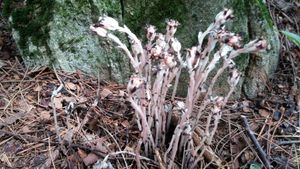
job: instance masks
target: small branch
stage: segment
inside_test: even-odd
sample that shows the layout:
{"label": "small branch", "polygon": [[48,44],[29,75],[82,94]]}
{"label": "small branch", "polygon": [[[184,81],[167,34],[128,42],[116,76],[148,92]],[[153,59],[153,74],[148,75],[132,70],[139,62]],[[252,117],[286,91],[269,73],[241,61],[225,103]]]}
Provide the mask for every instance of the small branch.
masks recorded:
{"label": "small branch", "polygon": [[53,113],[55,126],[56,133],[58,137],[58,140],[61,144],[61,138],[60,136],[58,123],[57,118],[56,108],[55,106],[54,99],[63,88],[63,84],[61,83],[59,87],[52,92],[51,99],[51,104],[53,109]]}
{"label": "small branch", "polygon": [[267,155],[266,154],[259,143],[255,136],[253,131],[251,130],[247,119],[246,116],[241,115],[242,121],[243,119],[244,126],[248,135],[255,146],[257,150],[257,152],[262,161],[267,169],[271,168],[271,166],[270,162],[267,158]]}

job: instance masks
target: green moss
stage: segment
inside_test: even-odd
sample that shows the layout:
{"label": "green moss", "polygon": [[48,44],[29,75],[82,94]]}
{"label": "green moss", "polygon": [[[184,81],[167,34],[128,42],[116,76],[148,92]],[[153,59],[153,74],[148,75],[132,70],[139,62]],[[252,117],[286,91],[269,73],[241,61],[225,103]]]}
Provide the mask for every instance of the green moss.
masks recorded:
{"label": "green moss", "polygon": [[46,49],[47,56],[51,56],[51,51],[47,43],[49,36],[49,27],[47,26],[52,19],[53,15],[53,11],[55,3],[55,1],[51,0],[46,0],[42,1],[38,0],[26,0],[26,4],[18,7],[14,7],[11,11],[12,21],[12,28],[19,32],[20,40],[18,44],[24,51],[24,52],[28,51],[28,43],[29,39],[35,46],[44,46]]}
{"label": "green moss", "polygon": [[3,7],[3,16],[7,18],[8,17],[9,17],[11,9],[11,0],[4,0],[3,3],[4,4]]}
{"label": "green moss", "polygon": [[[175,19],[179,21],[183,25],[185,24],[187,16],[186,2],[182,0],[171,0],[173,1],[168,0],[164,1],[160,0],[147,1],[141,0],[143,1],[135,0],[129,0],[126,5],[125,11],[125,21],[126,23],[134,33],[142,35],[144,34],[144,29],[140,29],[148,24],[156,26],[160,32],[164,32],[166,25],[164,21],[169,18],[170,19]],[[180,29],[177,30],[180,31]]]}

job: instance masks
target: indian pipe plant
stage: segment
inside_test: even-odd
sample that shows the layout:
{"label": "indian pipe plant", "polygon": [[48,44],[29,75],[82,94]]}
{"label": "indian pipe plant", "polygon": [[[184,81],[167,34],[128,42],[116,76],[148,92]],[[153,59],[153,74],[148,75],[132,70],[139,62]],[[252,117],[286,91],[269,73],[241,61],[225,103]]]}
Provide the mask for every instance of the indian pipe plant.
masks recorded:
{"label": "indian pipe plant", "polygon": [[[116,19],[106,16],[100,17],[98,22],[90,26],[90,29],[102,38],[107,38],[114,42],[117,48],[122,49],[128,57],[133,68],[134,72],[130,78],[127,87],[128,99],[135,112],[136,121],[140,131],[140,138],[136,148],[136,159],[137,167],[141,169],[140,155],[154,158],[158,163],[160,168],[194,168],[198,166],[200,161],[203,157],[211,161],[216,165],[220,167],[222,162],[210,147],[222,115],[222,110],[236,86],[240,77],[240,72],[235,68],[234,58],[243,53],[247,53],[258,52],[266,49],[267,43],[264,39],[257,39],[243,45],[240,36],[225,29],[225,23],[233,18],[233,11],[228,8],[217,14],[213,23],[203,32],[198,32],[198,44],[186,50],[184,57],[180,42],[174,36],[179,25],[178,21],[171,19],[167,20],[166,33],[157,33],[155,26],[149,25],[146,29],[146,35],[147,41],[144,46],[140,39],[125,25],[121,26]],[[187,69],[189,77],[188,91],[184,102],[175,100],[176,91],[179,79],[182,69]],[[215,82],[226,69],[229,71],[228,83],[230,87],[227,95],[223,96],[213,96],[212,93]],[[124,33],[128,36],[131,49],[113,32],[119,32]],[[204,113],[204,111],[208,113],[206,127],[200,127],[198,121]],[[177,124],[172,124],[176,126],[171,131],[171,117],[177,117]],[[166,100],[169,90],[173,89],[171,98],[172,104]],[[168,140],[167,136],[172,132],[172,138]],[[211,75],[213,69],[217,69],[213,75]],[[173,161],[180,161],[180,166]],[[195,108],[196,101],[199,107]],[[222,64],[215,68],[218,63]]]}

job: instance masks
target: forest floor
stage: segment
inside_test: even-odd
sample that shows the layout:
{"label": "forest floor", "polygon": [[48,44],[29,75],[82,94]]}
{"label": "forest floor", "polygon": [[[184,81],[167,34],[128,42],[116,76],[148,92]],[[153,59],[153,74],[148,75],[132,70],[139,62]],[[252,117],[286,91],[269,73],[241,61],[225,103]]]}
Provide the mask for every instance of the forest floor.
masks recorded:
{"label": "forest floor", "polygon": [[[4,64],[0,66],[0,168],[85,168],[89,166],[99,167],[105,163],[94,164],[108,157],[105,164],[109,167],[112,163],[116,168],[135,168],[135,149],[140,133],[136,124],[133,111],[125,97],[126,87],[122,85],[96,79],[80,72],[68,73],[43,67],[36,69],[26,69],[20,59],[6,21],[1,16],[0,25],[0,58]],[[246,116],[250,126],[259,143],[263,147],[270,162],[275,168],[300,168],[300,116],[299,112],[300,102],[299,84],[300,70],[299,66],[300,58],[300,50],[280,34],[281,46],[281,53],[279,65],[277,70],[269,81],[266,90],[258,97],[251,100],[244,98],[235,101],[231,101],[225,109],[216,135],[213,141],[213,152],[231,168],[248,168],[251,164],[253,169],[263,163],[245,130],[240,115]],[[276,2],[268,1],[270,12],[279,30],[288,30],[299,34],[299,6],[281,1]],[[142,157],[141,161],[144,168],[158,168],[158,163],[147,157]],[[65,86],[59,94],[54,97],[53,92],[63,82]],[[210,165],[204,158],[203,163],[207,168],[214,168],[214,164]],[[59,138],[56,134],[59,129]]]}

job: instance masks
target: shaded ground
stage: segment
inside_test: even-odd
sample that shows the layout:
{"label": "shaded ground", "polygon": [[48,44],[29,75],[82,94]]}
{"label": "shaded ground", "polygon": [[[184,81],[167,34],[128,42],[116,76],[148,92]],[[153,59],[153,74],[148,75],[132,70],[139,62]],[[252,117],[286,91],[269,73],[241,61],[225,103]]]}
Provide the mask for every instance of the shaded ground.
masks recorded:
{"label": "shaded ground", "polygon": [[[103,81],[78,72],[73,74],[42,68],[35,70],[29,70],[23,67],[21,60],[17,59],[16,47],[13,42],[5,21],[1,18],[0,27],[0,58],[4,63],[0,70],[0,168],[55,168],[85,168],[89,166],[100,167],[100,165],[112,165],[117,168],[135,168],[135,154],[134,150],[137,145],[139,133],[134,114],[125,98],[125,86]],[[272,165],[276,168],[294,168],[299,167],[300,159],[299,143],[300,133],[299,107],[300,103],[299,88],[300,73],[299,66],[300,50],[281,36],[282,46],[281,60],[277,71],[269,82],[267,90],[254,100],[241,99],[230,103],[226,108],[212,147],[214,151],[222,160],[226,161],[230,168],[249,168],[249,164],[262,163],[258,157],[256,148],[252,143],[245,131],[240,115],[245,115],[248,119],[251,129],[264,149]],[[297,3],[291,5],[283,1],[269,1],[269,9],[280,30],[289,30],[299,34],[299,7]],[[141,157],[143,168],[158,168],[157,163],[147,157]],[[51,98],[53,91],[59,87],[63,81],[66,87],[55,97]],[[201,167],[215,168],[203,159]],[[57,130],[59,129],[61,142],[57,136]],[[99,160],[106,163],[93,164]],[[54,121],[55,113],[57,118],[57,126]],[[118,155],[114,152],[123,152]],[[108,160],[102,160],[107,156]]]}

